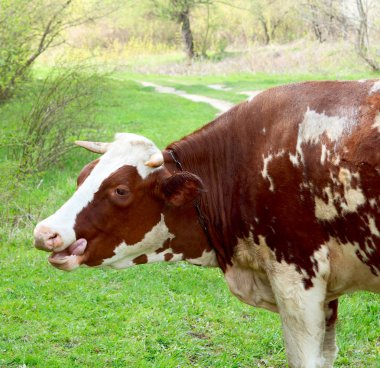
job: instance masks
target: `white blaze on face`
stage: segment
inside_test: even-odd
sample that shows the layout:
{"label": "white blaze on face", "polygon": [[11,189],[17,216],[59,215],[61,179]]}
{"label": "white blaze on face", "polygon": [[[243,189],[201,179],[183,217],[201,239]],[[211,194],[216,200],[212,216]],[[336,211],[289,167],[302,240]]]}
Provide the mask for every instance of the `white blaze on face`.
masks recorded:
{"label": "white blaze on face", "polygon": [[77,216],[93,199],[95,194],[99,189],[104,180],[108,178],[113,173],[123,166],[128,165],[136,167],[139,174],[142,178],[147,177],[150,173],[156,169],[145,166],[144,163],[155,153],[160,152],[156,146],[151,141],[144,137],[133,134],[123,133],[115,135],[115,141],[111,143],[106,153],[101,158],[90,174],[74,194],[56,213],[41,222],[36,226],[43,225],[55,232],[59,233],[63,240],[64,244],[56,251],[60,251],[66,248],[76,240],[74,229],[75,221]]}
{"label": "white blaze on face", "polygon": [[[170,233],[170,232],[164,221],[164,217],[161,213],[161,219],[144,237],[140,242],[131,245],[124,242],[115,248],[113,257],[104,260],[100,267],[109,267],[117,269],[127,268],[136,264],[132,260],[141,255],[146,255],[148,259],[148,263],[164,260],[164,254],[155,254],[156,250],[162,247],[166,240],[174,238],[174,235]],[[184,255],[180,254],[173,254],[173,261],[182,259]],[[168,254],[172,252],[172,250],[168,250]]]}

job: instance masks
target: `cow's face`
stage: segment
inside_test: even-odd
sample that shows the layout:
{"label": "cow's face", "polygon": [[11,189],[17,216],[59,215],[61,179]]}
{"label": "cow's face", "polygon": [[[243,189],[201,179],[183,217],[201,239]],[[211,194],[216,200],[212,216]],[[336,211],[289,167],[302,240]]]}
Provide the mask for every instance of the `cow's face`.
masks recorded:
{"label": "cow's face", "polygon": [[173,237],[165,222],[163,211],[168,206],[181,206],[195,198],[203,187],[200,179],[186,172],[173,175],[163,166],[163,156],[154,144],[146,138],[130,134],[118,134],[114,142],[104,147],[104,155],[84,167],[78,178],[77,189],[73,196],[55,213],[38,224],[35,229],[35,247],[52,253],[48,260],[52,265],[60,269],[69,271],[83,264],[90,266],[106,265],[116,268],[124,268],[135,264],[153,261],[157,258],[157,249],[164,249]]}

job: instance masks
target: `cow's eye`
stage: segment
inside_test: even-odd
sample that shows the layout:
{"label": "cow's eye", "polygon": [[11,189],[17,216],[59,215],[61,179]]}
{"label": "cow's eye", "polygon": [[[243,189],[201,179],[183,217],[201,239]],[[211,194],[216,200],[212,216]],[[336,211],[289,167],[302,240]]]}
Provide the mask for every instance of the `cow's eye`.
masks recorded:
{"label": "cow's eye", "polygon": [[116,194],[119,196],[126,196],[129,192],[129,191],[126,187],[122,186],[124,187],[117,187],[115,190]]}

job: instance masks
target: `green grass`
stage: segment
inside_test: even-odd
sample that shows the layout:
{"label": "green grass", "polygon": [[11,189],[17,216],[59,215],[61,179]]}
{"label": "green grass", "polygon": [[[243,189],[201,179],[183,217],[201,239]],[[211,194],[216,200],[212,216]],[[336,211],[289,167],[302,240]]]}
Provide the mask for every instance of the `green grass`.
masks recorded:
{"label": "green grass", "polygon": [[[12,228],[8,225],[2,226],[0,250],[0,367],[182,367],[285,367],[286,363],[280,323],[278,315],[242,304],[229,293],[220,271],[192,266],[184,263],[145,265],[121,271],[94,269],[81,269],[72,273],[64,273],[49,266],[46,254],[32,248],[32,228],[36,221],[50,214],[68,198],[74,190],[76,177],[82,166],[97,156],[78,148],[69,153],[59,166],[45,173],[42,180],[31,180],[17,196],[17,200],[31,216],[24,226]],[[98,140],[110,140],[115,132],[126,131],[142,134],[154,140],[161,148],[207,122],[215,116],[216,111],[204,103],[194,103],[173,95],[157,94],[150,88],[144,88],[135,80],[147,80],[202,94],[208,90],[206,84],[223,84],[233,89],[225,93],[211,90],[209,95],[237,102],[241,90],[266,88],[274,85],[305,78],[286,76],[281,78],[265,75],[239,75],[220,77],[173,77],[125,75],[117,76],[124,80],[109,79],[102,98],[97,101],[103,112],[96,118],[100,123]],[[336,367],[380,367],[379,334],[379,296],[367,292],[341,298],[338,340],[340,351]],[[22,99],[0,107],[0,121],[4,124],[1,131],[8,136],[28,107],[28,99]]]}
{"label": "green grass", "polygon": [[[186,76],[143,75],[126,72],[118,72],[114,77],[123,80],[148,81],[161,85],[173,87],[191,94],[198,94],[231,102],[238,103],[249,97],[240,93],[247,91],[263,90],[283,84],[313,80],[352,80],[378,78],[380,77],[380,73],[355,74],[339,75],[289,75],[285,74],[279,75],[270,75],[262,73],[245,73],[224,75]],[[217,84],[227,87],[228,90],[216,90],[207,86]]]}

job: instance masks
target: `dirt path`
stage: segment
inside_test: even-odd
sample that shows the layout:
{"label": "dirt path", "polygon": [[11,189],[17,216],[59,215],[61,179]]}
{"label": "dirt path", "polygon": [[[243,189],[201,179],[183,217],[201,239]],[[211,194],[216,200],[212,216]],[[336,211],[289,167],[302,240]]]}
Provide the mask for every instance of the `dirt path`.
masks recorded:
{"label": "dirt path", "polygon": [[154,87],[155,91],[161,93],[174,94],[181,97],[188,99],[195,102],[201,102],[206,103],[210,105],[216,109],[221,113],[222,113],[230,109],[234,104],[227,101],[217,99],[199,95],[189,94],[184,91],[178,90],[172,87],[161,86],[153,83],[147,82],[141,82],[144,87]]}
{"label": "dirt path", "polygon": [[248,100],[250,101],[251,100],[257,95],[263,91],[257,90],[259,91],[246,91],[240,92],[238,93],[244,95],[248,96]]}

